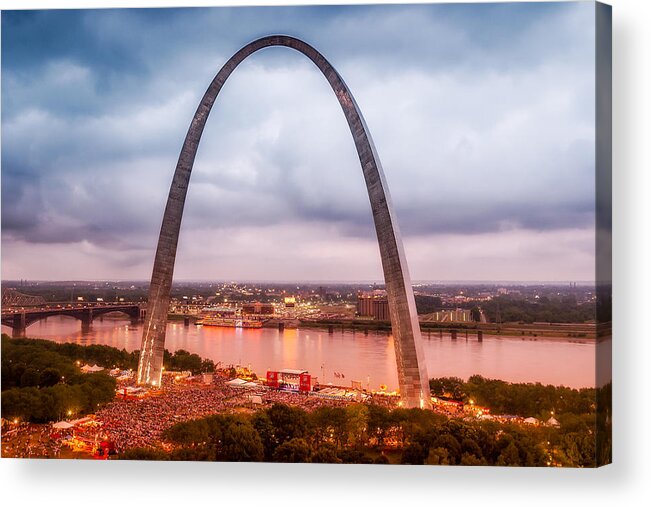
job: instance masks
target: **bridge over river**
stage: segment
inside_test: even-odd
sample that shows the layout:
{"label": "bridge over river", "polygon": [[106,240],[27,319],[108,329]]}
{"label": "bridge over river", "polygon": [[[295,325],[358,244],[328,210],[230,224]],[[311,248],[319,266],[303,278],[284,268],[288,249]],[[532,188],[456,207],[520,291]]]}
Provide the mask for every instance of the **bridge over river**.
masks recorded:
{"label": "bridge over river", "polygon": [[82,331],[86,332],[90,330],[94,318],[103,315],[115,312],[120,312],[130,317],[133,325],[144,318],[145,310],[139,304],[131,303],[120,303],[112,304],[108,303],[62,304],[51,303],[45,306],[28,308],[22,307],[2,307],[1,322],[4,326],[12,327],[12,337],[24,337],[28,326],[40,320],[53,316],[67,316],[75,318],[81,321]]}

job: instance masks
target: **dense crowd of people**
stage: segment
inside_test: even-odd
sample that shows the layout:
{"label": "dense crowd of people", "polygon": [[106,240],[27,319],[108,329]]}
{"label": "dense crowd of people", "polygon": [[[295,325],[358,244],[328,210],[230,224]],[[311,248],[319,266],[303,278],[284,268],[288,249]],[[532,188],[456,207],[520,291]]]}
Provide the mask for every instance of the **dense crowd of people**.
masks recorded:
{"label": "dense crowd of people", "polygon": [[7,422],[2,432],[2,458],[60,458],[62,445],[61,440],[53,435],[50,425],[41,425],[29,423],[21,423]]}
{"label": "dense crowd of people", "polygon": [[[101,425],[102,438],[112,441],[119,452],[130,448],[154,446],[158,444],[163,431],[176,423],[213,414],[234,412],[243,409],[256,410],[279,402],[311,411],[322,406],[343,407],[357,400],[345,398],[325,398],[313,393],[308,394],[262,388],[256,389],[245,389],[229,386],[225,378],[217,376],[210,385],[185,380],[178,382],[171,376],[165,375],[161,390],[151,392],[140,398],[117,395],[114,401],[106,405],[96,413],[96,419]],[[60,457],[62,442],[49,426],[18,423],[3,435],[3,455],[7,457]],[[364,401],[391,409],[397,406],[398,398],[393,396],[371,395]],[[121,389],[133,384],[133,379],[120,384]],[[257,398],[257,403],[252,402],[253,398]]]}
{"label": "dense crowd of people", "polygon": [[177,422],[226,411],[232,408],[241,394],[234,389],[221,385],[210,385],[212,386],[176,384],[164,377],[161,392],[154,394],[150,394],[142,398],[124,399],[119,395],[114,402],[110,403],[97,412],[97,419],[103,423],[103,430],[119,451],[132,447],[148,446],[158,441],[161,434],[165,429]]}
{"label": "dense crowd of people", "polygon": [[[284,403],[310,411],[323,406],[344,406],[352,402],[346,399],[330,399],[306,394],[261,388],[256,390],[244,389],[228,386],[225,379],[217,377],[210,386],[189,382],[175,382],[165,375],[161,391],[138,399],[124,399],[119,394],[115,401],[107,405],[96,413],[97,419],[103,423],[103,430],[119,451],[134,447],[144,447],[154,445],[158,442],[163,431],[177,422],[193,419],[213,414],[233,412],[243,408],[255,409],[265,407],[275,403]],[[396,401],[385,396],[369,397],[369,402],[385,405],[395,406]],[[252,397],[258,397],[262,403],[252,403]]]}

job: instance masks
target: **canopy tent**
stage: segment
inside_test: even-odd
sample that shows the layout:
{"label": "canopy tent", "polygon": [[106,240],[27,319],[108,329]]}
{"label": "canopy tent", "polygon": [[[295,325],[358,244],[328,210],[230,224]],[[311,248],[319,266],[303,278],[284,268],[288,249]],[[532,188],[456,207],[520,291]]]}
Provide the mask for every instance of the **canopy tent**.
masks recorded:
{"label": "canopy tent", "polygon": [[90,366],[86,364],[87,365],[82,366],[81,368],[82,372],[86,373],[90,373],[102,371],[105,369],[95,364],[92,366]]}
{"label": "canopy tent", "polygon": [[227,382],[226,384],[232,387],[241,388],[256,388],[261,387],[259,383],[247,381],[243,379],[237,378]]}
{"label": "canopy tent", "polygon": [[252,404],[261,405],[263,402],[262,397],[258,395],[251,395],[250,394],[249,399]]}
{"label": "canopy tent", "polygon": [[87,416],[82,418],[70,421],[70,425],[71,424],[75,426],[80,425],[80,426],[91,425],[95,426],[96,425],[102,425],[102,422]]}
{"label": "canopy tent", "polygon": [[66,421],[61,421],[53,424],[53,428],[60,429],[69,429],[75,426],[72,424]]}
{"label": "canopy tent", "polygon": [[549,425],[555,427],[559,427],[560,425],[560,424],[554,417],[550,417],[547,421],[547,425]]}

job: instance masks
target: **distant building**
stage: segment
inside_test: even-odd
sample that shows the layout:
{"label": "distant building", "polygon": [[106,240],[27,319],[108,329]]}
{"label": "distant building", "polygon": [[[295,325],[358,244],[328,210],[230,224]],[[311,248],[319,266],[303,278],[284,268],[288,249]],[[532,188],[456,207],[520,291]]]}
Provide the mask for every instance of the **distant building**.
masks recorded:
{"label": "distant building", "polygon": [[243,304],[242,309],[242,314],[269,315],[274,314],[274,306],[270,303],[264,303],[257,302],[253,303],[247,303]]}
{"label": "distant building", "polygon": [[236,309],[229,307],[206,307],[202,308],[200,314],[204,317],[213,317],[232,318],[236,317]]}
{"label": "distant building", "polygon": [[386,321],[390,320],[387,295],[385,290],[377,290],[369,292],[358,292],[357,310],[358,316],[372,317],[376,320]]}

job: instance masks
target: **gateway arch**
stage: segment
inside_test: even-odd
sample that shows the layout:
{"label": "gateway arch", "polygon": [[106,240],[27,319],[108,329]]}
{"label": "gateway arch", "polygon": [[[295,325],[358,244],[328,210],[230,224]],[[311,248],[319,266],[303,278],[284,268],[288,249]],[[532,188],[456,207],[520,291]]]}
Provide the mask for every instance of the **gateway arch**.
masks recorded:
{"label": "gateway arch", "polygon": [[211,109],[226,80],[237,66],[250,55],[261,49],[272,46],[284,46],[304,54],[317,66],[327,80],[339,101],[353,137],[367,188],[376,230],[384,275],[396,355],[399,385],[403,406],[431,408],[429,384],[414,296],[402,242],[381,164],[366,123],[348,87],[333,66],[312,46],[296,38],[282,35],[272,35],[251,42],[234,54],[219,71],[202,98],[187,133],[174,174],[162,222],[152,275],[137,376],[138,383],[155,386],[161,383],[166,326],[179,232],[190,177],[201,136]]}

